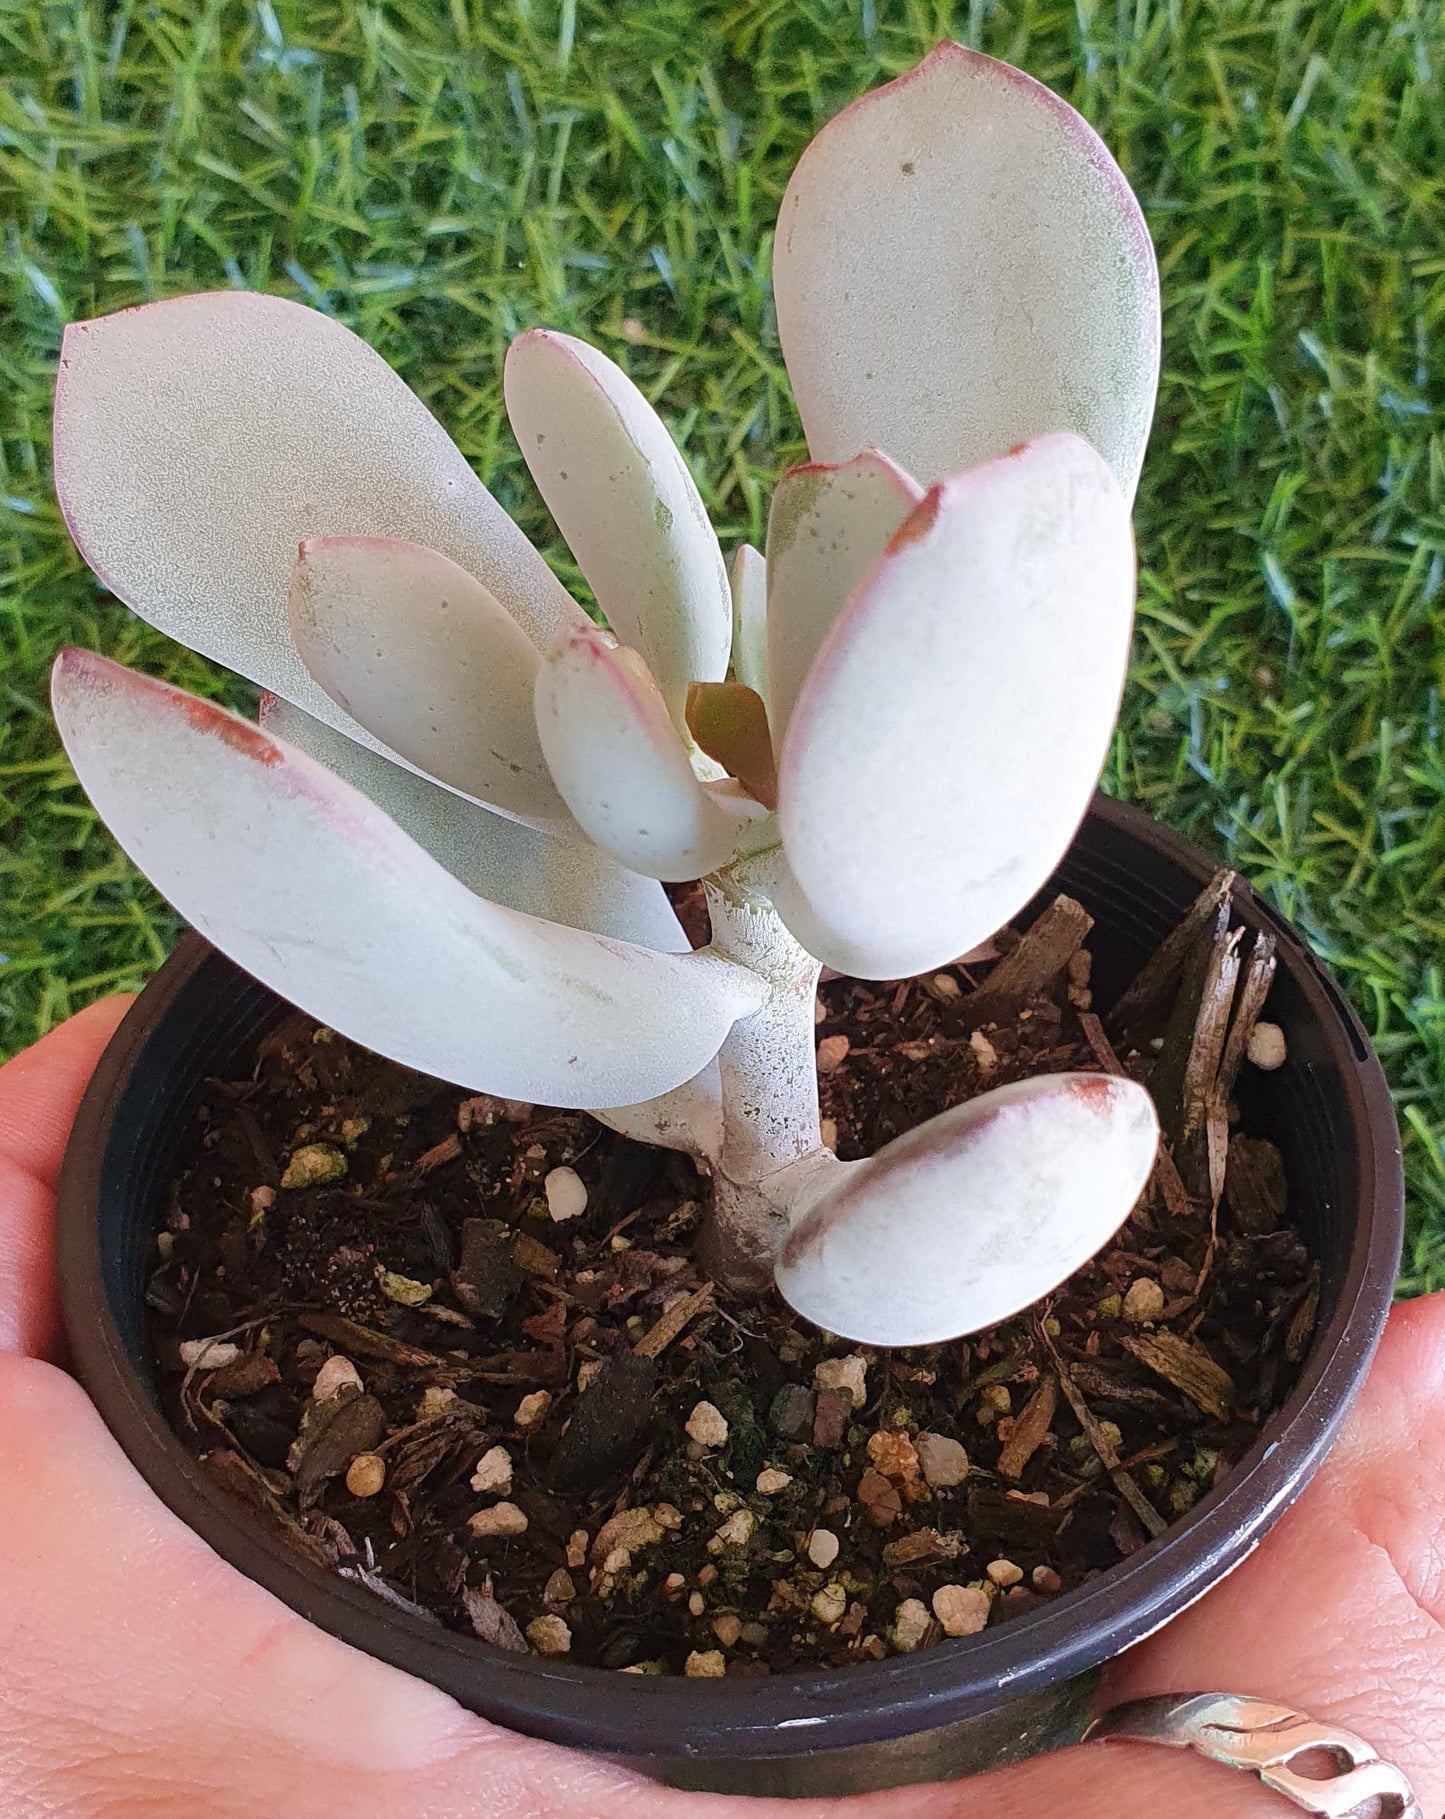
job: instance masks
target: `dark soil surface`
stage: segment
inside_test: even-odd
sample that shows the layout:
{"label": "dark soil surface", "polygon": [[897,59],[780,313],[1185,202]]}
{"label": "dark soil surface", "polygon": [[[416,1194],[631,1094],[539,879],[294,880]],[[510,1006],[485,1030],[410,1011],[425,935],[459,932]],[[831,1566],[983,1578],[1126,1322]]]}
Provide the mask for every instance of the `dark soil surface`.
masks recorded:
{"label": "dark soil surface", "polygon": [[[863,1156],[945,1106],[1035,1072],[1124,1067],[1150,1083],[1174,1150],[1117,1240],[1046,1303],[982,1336],[909,1352],[856,1348],[811,1329],[774,1297],[744,1303],[705,1283],[691,1254],[708,1188],[689,1160],[617,1137],[587,1115],[482,1098],[404,1070],[292,1015],[236,1079],[208,1083],[161,1217],[148,1296],[157,1373],[169,1419],[212,1476],[307,1556],[452,1629],[610,1669],[740,1675],[866,1659],[1001,1622],[1112,1568],[1185,1512],[1237,1462],[1295,1379],[1314,1322],[1318,1273],[1286,1219],[1283,1176],[1274,1147],[1230,1134],[1230,1090],[1273,966],[1263,942],[1244,957],[1221,891],[1104,1028],[1090,1008],[1083,912],[1058,906],[999,961],[886,986],[833,978],[820,989],[821,1106],[841,1157]],[[545,1183],[556,1168],[573,1169],[587,1191],[580,1216],[554,1220]]]}

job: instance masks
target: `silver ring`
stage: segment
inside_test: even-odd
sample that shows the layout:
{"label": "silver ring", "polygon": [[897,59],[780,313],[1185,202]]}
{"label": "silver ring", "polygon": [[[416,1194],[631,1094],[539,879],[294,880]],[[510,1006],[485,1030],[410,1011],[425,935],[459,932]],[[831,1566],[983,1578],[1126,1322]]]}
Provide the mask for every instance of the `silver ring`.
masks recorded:
{"label": "silver ring", "polygon": [[[1125,1703],[1093,1722],[1082,1741],[1133,1740],[1193,1751],[1211,1760],[1257,1774],[1262,1783],[1317,1819],[1346,1819],[1371,1799],[1381,1819],[1425,1819],[1420,1804],[1404,1772],[1380,1758],[1374,1748],[1349,1730],[1320,1723],[1286,1707],[1243,1696],[1215,1693],[1151,1698]],[[1312,1774],[1296,1773],[1291,1765],[1308,1756]]]}

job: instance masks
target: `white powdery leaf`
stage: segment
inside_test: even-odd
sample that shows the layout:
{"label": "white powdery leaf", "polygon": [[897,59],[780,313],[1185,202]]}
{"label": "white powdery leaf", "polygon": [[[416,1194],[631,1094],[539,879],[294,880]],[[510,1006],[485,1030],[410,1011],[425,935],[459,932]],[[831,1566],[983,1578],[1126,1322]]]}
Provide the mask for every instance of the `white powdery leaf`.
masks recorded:
{"label": "white powdery leaf", "polygon": [[582,340],[540,328],[522,334],[508,349],[503,383],[509,420],[537,486],[615,633],[644,656],[680,729],[688,682],[722,680],[726,674],[732,631],[732,606],[726,567],[696,485],[666,427],[638,388],[616,364]]}
{"label": "white powdery leaf", "polygon": [[1045,884],[1082,821],[1109,747],[1127,668],[1134,598],[1134,552],[1127,505],[1104,461],[1077,436],[1055,433],[940,484],[917,506],[824,642],[790,719],[779,766],[779,819],[789,871],[777,895],[779,911],[808,950],[837,971],[893,979],[942,965],[995,932]]}
{"label": "white powdery leaf", "polygon": [[636,1140],[666,1148],[675,1149],[709,1162],[716,1160],[723,1146],[724,1122],[720,1069],[715,1059],[693,1079],[663,1095],[636,1105],[593,1110],[593,1116],[610,1128]]}
{"label": "white powdery leaf", "polygon": [[1141,210],[1121,171],[1093,129],[1062,99],[1023,72],[952,43],[943,43],[912,71],[855,102],[819,132],[796,166],[779,212],[773,267],[779,334],[810,451],[816,461],[842,462],[869,445],[884,448],[927,484],[1052,429],[1080,432],[1103,453],[1130,499],[1137,483],[1154,404],[1159,364],[1159,287],[1153,249]]}
{"label": "white powdery leaf", "polygon": [[109,588],[150,624],[368,744],[376,743],[319,688],[296,652],[287,618],[287,588],[298,545],[308,538],[349,535],[404,539],[435,549],[481,581],[539,648],[583,615],[417,396],[366,343],[332,318],[281,297],[218,291],[150,304],[66,328],[57,383],[54,457],[57,498],[81,554]]}
{"label": "white powdery leaf", "polygon": [[733,614],[732,648],[729,669],[729,678],[753,689],[767,703],[769,699],[767,664],[767,570],[764,556],[750,544],[742,543],[735,550],[729,572]]}
{"label": "white powdery leaf", "polygon": [[923,495],[923,488],[892,460],[873,448],[838,466],[814,464],[793,468],[781,478],[772,500],[767,537],[767,637],[770,720],[775,749],[781,750],[787,723],[816,653],[844,605],[876,564],[889,541]]}
{"label": "white powdery leaf", "polygon": [[663,954],[533,918],[475,897],[357,791],[255,726],[203,700],[85,652],[68,651],[57,660],[51,691],[66,751],[97,810],[127,854],[189,921],[234,961],[308,1013],[379,1053],[473,1090],[585,1109],[654,1097],[692,1078],[717,1051],[735,1019],[756,1009],[764,988],[752,973],[703,954]]}
{"label": "white powdery leaf", "polygon": [[539,657],[537,648],[488,590],[446,556],[407,541],[347,536],[303,541],[291,577],[287,614],[297,649],[312,676],[343,711],[392,752],[445,786],[535,827],[570,823],[537,740],[532,698]]}
{"label": "white powdery leaf", "polygon": [[699,782],[660,691],[639,655],[612,642],[606,633],[591,625],[565,633],[541,664],[534,704],[540,741],[558,789],[583,831],[623,865],[654,878],[684,882],[706,874],[731,858],[745,817],[725,806]]}
{"label": "white powdery leaf", "polygon": [[1126,1078],[1076,1072],[1012,1083],[949,1110],[888,1144],[810,1206],[785,1240],[777,1270],[777,1285],[791,1306],[814,1324],[858,1343],[897,1346],[934,1344],[991,1327],[1047,1295],[1105,1245],[1127,1218],[1149,1177],[1159,1141],[1153,1102],[1145,1088]]}
{"label": "white powdery leaf", "polygon": [[261,723],[266,730],[311,757],[377,804],[397,825],[470,890],[507,908],[664,952],[688,952],[690,945],[660,884],[621,867],[588,840],[543,833],[504,818],[365,747],[280,698],[263,696]]}

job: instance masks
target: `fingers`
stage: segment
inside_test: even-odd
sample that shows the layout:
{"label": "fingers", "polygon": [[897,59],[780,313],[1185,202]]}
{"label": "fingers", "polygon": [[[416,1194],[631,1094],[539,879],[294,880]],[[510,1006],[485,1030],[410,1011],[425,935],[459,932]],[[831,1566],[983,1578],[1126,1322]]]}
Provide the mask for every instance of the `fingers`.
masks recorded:
{"label": "fingers", "polygon": [[[469,1718],[443,1695],[331,1640],[229,1569],[147,1492],[72,1379],[33,1360],[0,1360],[0,1457],[6,1461],[5,1539],[0,1576],[0,1788],[26,1789],[28,1813],[106,1813],[120,1819],[204,1813],[211,1819],[252,1819],[257,1812],[284,1813],[288,1819],[494,1819],[589,1811],[553,1802],[547,1791],[566,1784],[563,1753],[531,1745]],[[597,1770],[601,1782],[626,1783],[616,1770]]]}
{"label": "fingers", "polygon": [[5,1535],[0,1575],[0,1789],[25,1790],[15,1816],[105,1813],[109,1819],[250,1819],[265,1811],[294,1819],[411,1819],[1034,1819],[1057,1810],[1077,1819],[1218,1819],[1269,1819],[1270,1806],[1252,1807],[1250,1787],[1207,1765],[1075,1751],[954,1787],[908,1788],[855,1800],[741,1800],[660,1789],[610,1762],[514,1736],[466,1713],[437,1691],[333,1641],[235,1573],[151,1497],[73,1380],[34,1360],[0,1359],[0,1459],[5,1462]]}
{"label": "fingers", "polygon": [[70,1128],[81,1097],[99,1056],[132,999],[117,995],[94,1004],[0,1068],[0,1352],[52,1355],[59,1329],[54,1267],[54,1189]]}
{"label": "fingers", "polygon": [[1253,1694],[1349,1726],[1411,1774],[1427,1812],[1445,1808],[1445,1294],[1395,1308],[1376,1363],[1341,1441],[1295,1509],[1286,1515],[1260,1550],[1211,1595],[1115,1666],[1110,1692],[1114,1699],[1167,1691],[1216,1690]]}
{"label": "fingers", "polygon": [[118,994],[92,1004],[0,1068],[0,1153],[53,1192],[76,1109],[100,1055],[133,1000],[130,994]]}

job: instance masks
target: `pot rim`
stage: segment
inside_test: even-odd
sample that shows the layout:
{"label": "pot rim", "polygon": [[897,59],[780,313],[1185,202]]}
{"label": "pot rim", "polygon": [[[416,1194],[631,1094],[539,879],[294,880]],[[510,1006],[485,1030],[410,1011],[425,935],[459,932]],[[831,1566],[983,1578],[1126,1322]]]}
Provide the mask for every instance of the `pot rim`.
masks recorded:
{"label": "pot rim", "polygon": [[[1159,1629],[1238,1565],[1303,1489],[1337,1434],[1373,1357],[1391,1301],[1403,1237],[1404,1184],[1398,1132],[1385,1078],[1362,1026],[1332,977],[1279,913],[1240,881],[1234,909],[1245,926],[1277,935],[1280,960],[1317,1020],[1342,1026],[1357,1066],[1341,1069],[1355,1141],[1355,1204],[1360,1211],[1335,1307],[1315,1338],[1294,1388],[1239,1465],[1166,1533],[1099,1577],[994,1630],[884,1661],[731,1680],[637,1676],[503,1651],[390,1608],[364,1588],[307,1563],[242,1515],[176,1438],[131,1363],[106,1292],[98,1218],[115,1103],[133,1068],[180,993],[208,963],[227,963],[197,935],[187,934],[147,986],[106,1049],[80,1107],[60,1178],[57,1245],[63,1311],[77,1373],[114,1436],[160,1500],[228,1562],[335,1637],[439,1687],[493,1721],[554,1742],[626,1755],[766,1758],[874,1743],[965,1719],[1011,1698],[1087,1671]],[[1099,796],[1088,819],[1159,853],[1202,882],[1218,867],[1201,849],[1130,806]]]}

